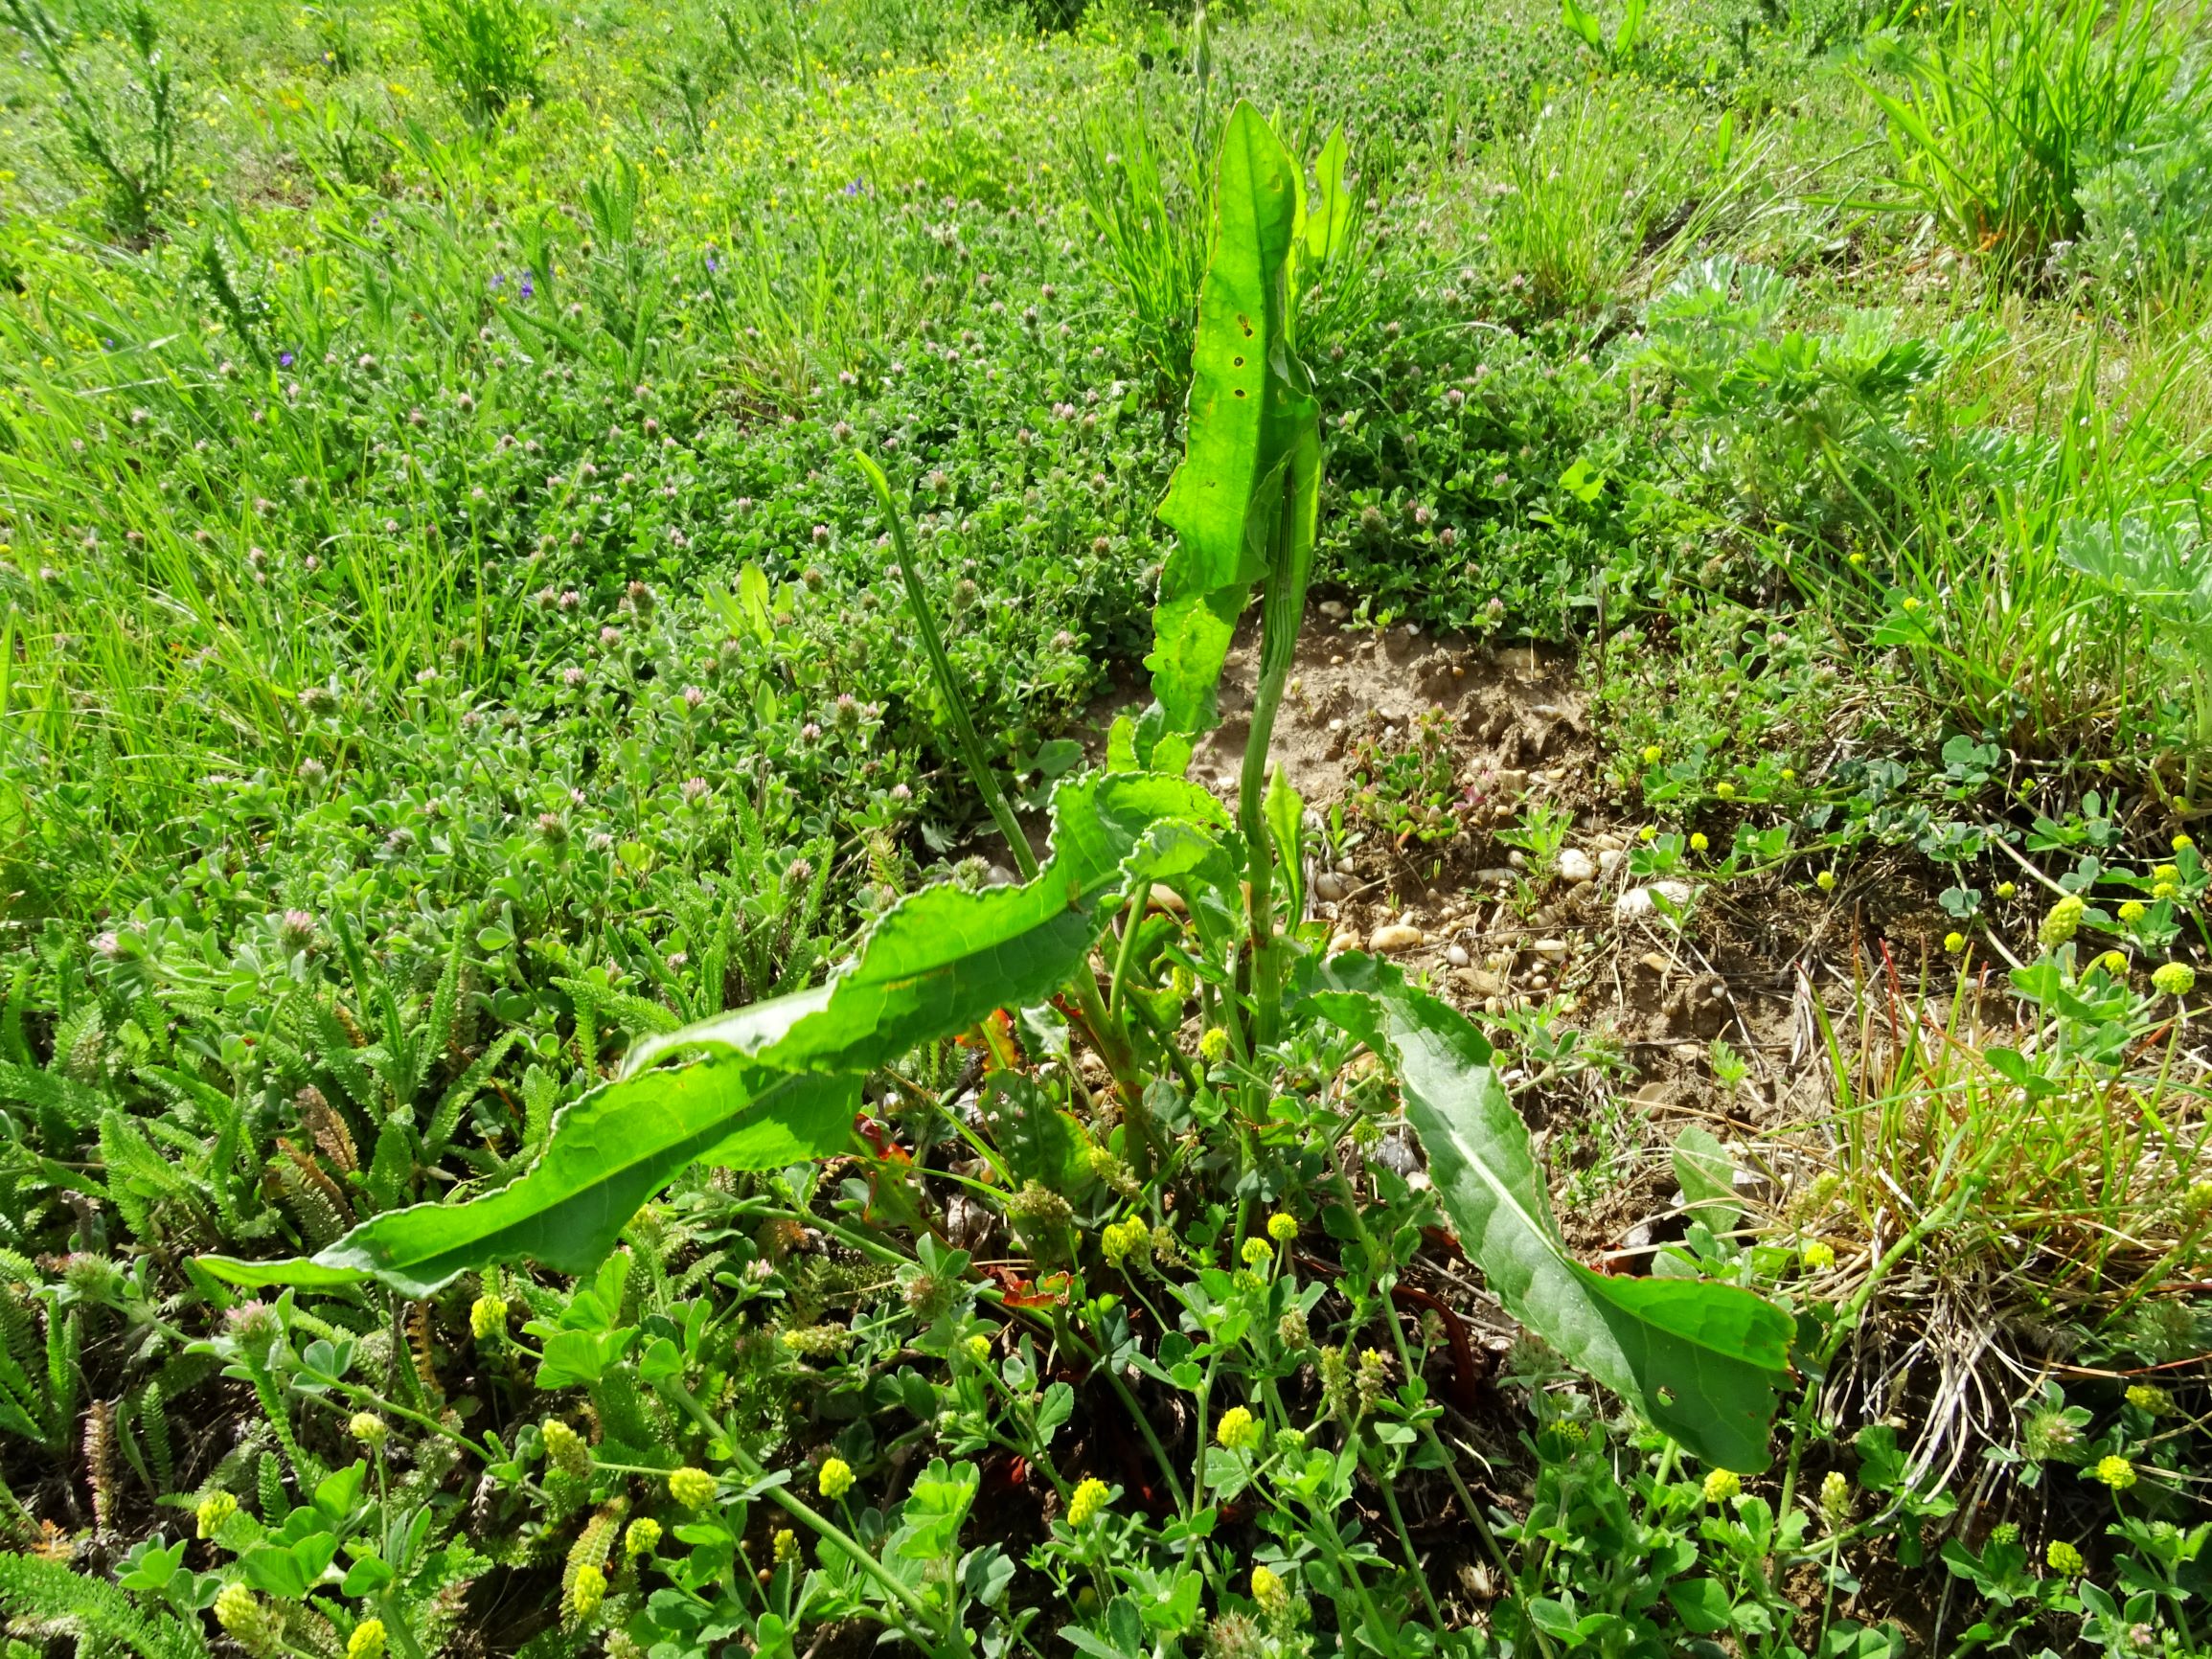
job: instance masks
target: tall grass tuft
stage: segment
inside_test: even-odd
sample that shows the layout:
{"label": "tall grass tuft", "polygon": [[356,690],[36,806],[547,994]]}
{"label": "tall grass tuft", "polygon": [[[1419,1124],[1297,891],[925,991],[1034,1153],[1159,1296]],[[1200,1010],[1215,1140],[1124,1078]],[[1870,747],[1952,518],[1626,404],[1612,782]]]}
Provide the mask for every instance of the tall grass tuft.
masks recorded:
{"label": "tall grass tuft", "polygon": [[2121,0],[2109,10],[2099,0],[1997,0],[1985,21],[1980,7],[1954,5],[1945,33],[1909,66],[1910,88],[1900,94],[1868,82],[1867,90],[1886,116],[1903,180],[1912,203],[1932,214],[1951,242],[1981,257],[2008,282],[2035,278],[2057,245],[2079,239],[2084,225],[2083,182],[2092,168],[2120,152],[2164,111],[2202,108],[2210,87],[2185,73],[2189,32],[2154,0]]}
{"label": "tall grass tuft", "polygon": [[551,48],[551,24],[529,0],[417,0],[415,11],[425,57],[440,80],[454,94],[472,120],[482,125],[495,120],[515,102],[537,99],[542,93],[541,61]]}

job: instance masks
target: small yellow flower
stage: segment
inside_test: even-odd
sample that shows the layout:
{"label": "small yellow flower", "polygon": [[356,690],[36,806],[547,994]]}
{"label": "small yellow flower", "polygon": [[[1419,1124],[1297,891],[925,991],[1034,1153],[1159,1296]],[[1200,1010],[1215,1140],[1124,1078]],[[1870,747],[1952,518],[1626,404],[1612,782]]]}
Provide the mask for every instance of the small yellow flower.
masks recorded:
{"label": "small yellow flower", "polygon": [[1824,1476],[1819,1492],[1819,1504],[1822,1514],[1832,1528],[1837,1528],[1849,1519],[1851,1508],[1851,1493],[1848,1480],[1840,1471],[1831,1470]]}
{"label": "small yellow flower", "polygon": [[817,1488],[822,1496],[833,1502],[842,1498],[853,1487],[855,1479],[851,1466],[841,1458],[832,1456],[823,1464],[817,1477]]}
{"label": "small yellow flower", "polygon": [[1080,1483],[1071,1496],[1067,1511],[1067,1521],[1072,1528],[1083,1529],[1106,1507],[1110,1495],[1106,1484],[1095,1478],[1087,1478]]}
{"label": "small yellow flower", "polygon": [[1856,569],[1863,569],[1867,561],[1865,553],[1856,551],[1848,556],[1848,562]]}
{"label": "small yellow flower", "polygon": [[715,1499],[717,1492],[717,1484],[714,1476],[701,1468],[685,1466],[671,1472],[668,1478],[668,1489],[672,1498],[685,1509],[698,1510]]}
{"label": "small yellow flower", "polygon": [[2087,908],[2084,900],[2077,895],[2068,894],[2059,899],[2047,913],[2039,929],[2039,942],[2047,949],[2065,943],[2073,938],[2084,917]]}
{"label": "small yellow flower", "polygon": [[1229,1040],[1226,1030],[1220,1027],[1211,1027],[1202,1034],[1198,1046],[1200,1056],[1208,1065],[1217,1065],[1221,1063],[1228,1054]]}
{"label": "small yellow flower", "polygon": [[1288,1590],[1281,1577],[1265,1565],[1256,1565],[1250,1575],[1250,1586],[1253,1599],[1269,1615],[1278,1615],[1288,1606]]}
{"label": "small yellow flower", "polygon": [[1257,1446],[1262,1437],[1261,1427],[1246,1408],[1240,1405],[1231,1408],[1223,1414],[1217,1427],[1216,1438],[1220,1446],[1232,1450],[1247,1450]]}
{"label": "small yellow flower", "polygon": [[2179,998],[2188,995],[2194,988],[2195,978],[2193,968],[2186,964],[2170,962],[2160,966],[2152,975],[2153,988],[2160,994]]}
{"label": "small yellow flower", "polygon": [[663,1532],[660,1522],[649,1516],[636,1519],[629,1524],[625,1535],[625,1551],[627,1556],[633,1558],[651,1555],[661,1539]]}
{"label": "small yellow flower", "polygon": [[381,1620],[372,1617],[363,1620],[355,1626],[347,1643],[347,1659],[380,1659],[386,1648],[386,1629]]}
{"label": "small yellow flower", "polygon": [[1963,934],[1957,931],[1952,931],[1945,937],[1944,945],[1945,952],[1957,955],[1965,950],[1967,942]]}
{"label": "small yellow flower", "polygon": [[2004,881],[1996,885],[1995,895],[1999,899],[2008,900],[2016,897],[2018,890],[2016,884],[2010,881]]}
{"label": "small yellow flower", "polygon": [[580,1478],[588,1477],[592,1466],[590,1452],[582,1439],[569,1424],[559,1419],[549,1419],[542,1425],[541,1436],[549,1464],[559,1472]]}
{"label": "small yellow flower", "polygon": [[380,1417],[374,1413],[364,1411],[355,1414],[349,1420],[348,1432],[372,1451],[379,1450],[389,1435],[388,1426]]}
{"label": "small yellow flower", "polygon": [[2148,913],[2148,908],[2142,901],[2131,899],[2122,904],[2117,913],[2118,920],[2124,924],[2132,925],[2142,920]]}
{"label": "small yellow flower", "polygon": [[1915,596],[1906,596],[1902,602],[1903,609],[1908,614],[1917,612],[1922,606],[1922,602]]}
{"label": "small yellow flower", "polygon": [[1647,746],[1642,752],[1642,758],[1646,765],[1655,765],[1663,759],[1663,749],[1655,743]]}
{"label": "small yellow flower", "polygon": [[2134,1466],[2127,1458],[2116,1455],[2108,1455],[2100,1460],[2094,1470],[2095,1478],[2115,1492],[2124,1491],[2136,1484],[2137,1476]]}
{"label": "small yellow flower", "polygon": [[2195,844],[2192,838],[2186,833],[2177,833],[2172,839],[2170,844],[2173,851],[2178,853],[2192,848]]}
{"label": "small yellow flower", "polygon": [[988,1363],[991,1352],[991,1337],[979,1332],[969,1334],[964,1341],[963,1347],[969,1359],[974,1364],[981,1365]]}
{"label": "small yellow flower", "polygon": [[2046,1562],[2052,1570],[2065,1577],[2073,1577],[2082,1573],[2086,1563],[2077,1547],[2064,1539],[2053,1539],[2046,1548]]}
{"label": "small yellow flower", "polygon": [[1795,782],[1797,774],[1793,767],[1783,767],[1780,773],[1781,780],[1786,784]]}
{"label": "small yellow flower", "polygon": [[2152,1416],[2164,1416],[2172,1407],[2172,1398],[2164,1390],[2152,1385],[2137,1383],[2126,1389],[2125,1398],[2128,1404]]}
{"label": "small yellow flower", "polygon": [[2179,873],[2176,865],[2166,864],[2155,868],[2153,873],[2154,881],[2163,883],[2175,883],[2178,881]]}
{"label": "small yellow flower", "polygon": [[1264,1238],[1254,1237],[1246,1239],[1241,1250],[1242,1259],[1247,1266],[1257,1269],[1264,1263],[1272,1262],[1274,1253],[1272,1245]]}
{"label": "small yellow flower", "polygon": [[1709,844],[1707,836],[1702,832],[1696,832],[1691,835],[1688,844],[1691,851],[1697,852],[1702,852],[1708,850]]}
{"label": "small yellow flower", "polygon": [[776,1530],[772,1539],[772,1558],[778,1566],[794,1563],[798,1558],[799,1549],[796,1534],[789,1527]]}
{"label": "small yellow flower", "polygon": [[1734,784],[1724,781],[1716,784],[1716,794],[1720,800],[1726,801],[1731,800],[1735,793]]}
{"label": "small yellow flower", "polygon": [[1833,869],[1824,869],[1816,874],[1814,880],[1816,887],[1823,893],[1833,891],[1836,883],[1836,877]]}
{"label": "small yellow flower", "polygon": [[1742,1485],[1740,1475],[1726,1469],[1715,1468],[1705,1478],[1702,1489],[1703,1499],[1708,1504],[1717,1505],[1732,1500],[1741,1494]]}
{"label": "small yellow flower", "polygon": [[1288,1243],[1295,1239],[1299,1230],[1299,1224],[1294,1216],[1285,1212],[1277,1212],[1270,1216],[1266,1225],[1268,1237],[1281,1243]]}
{"label": "small yellow flower", "polygon": [[587,1622],[594,1618],[603,1604],[607,1585],[604,1568],[588,1562],[577,1568],[569,1588],[568,1597],[570,1608],[578,1622]]}
{"label": "small yellow flower", "polygon": [[202,1500],[195,1510],[195,1534],[202,1539],[213,1538],[239,1510],[238,1498],[228,1492],[218,1491]]}
{"label": "small yellow flower", "polygon": [[471,1305],[469,1319],[472,1335],[480,1343],[493,1339],[504,1333],[510,1307],[504,1297],[486,1295],[478,1297]]}
{"label": "small yellow flower", "polygon": [[1815,1272],[1827,1270],[1835,1265],[1836,1258],[1833,1246],[1822,1240],[1815,1239],[1805,1244],[1800,1253],[1801,1260],[1807,1270]]}
{"label": "small yellow flower", "polygon": [[1656,837],[1657,831],[1655,826],[1646,825],[1639,830],[1639,839],[1647,844],[1653,842]]}

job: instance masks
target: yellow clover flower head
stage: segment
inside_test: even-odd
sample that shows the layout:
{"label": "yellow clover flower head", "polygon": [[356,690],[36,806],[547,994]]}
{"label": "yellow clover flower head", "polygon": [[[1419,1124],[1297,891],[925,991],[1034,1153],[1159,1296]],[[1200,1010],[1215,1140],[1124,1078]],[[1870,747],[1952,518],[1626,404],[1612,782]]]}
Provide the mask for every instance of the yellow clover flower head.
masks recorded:
{"label": "yellow clover flower head", "polygon": [[571,1582],[568,1594],[570,1609],[578,1622],[589,1621],[597,1615],[604,1602],[607,1586],[604,1570],[597,1564],[585,1563],[578,1568]]}
{"label": "yellow clover flower head", "polygon": [[1095,1478],[1087,1478],[1079,1484],[1071,1496],[1067,1511],[1067,1519],[1070,1526],[1077,1529],[1084,1528],[1107,1506],[1110,1496],[1108,1489],[1103,1481]]}
{"label": "yellow clover flower head", "polygon": [[2095,1478],[2114,1492],[2124,1491],[2136,1484],[2137,1474],[2134,1466],[2127,1458],[2116,1455],[2108,1455],[2099,1461],[2094,1470]]}
{"label": "yellow clover flower head", "polygon": [[1732,1471],[1717,1468],[1707,1474],[1702,1485],[1702,1497],[1707,1504],[1717,1505],[1730,1501],[1742,1493],[1741,1476]]}
{"label": "yellow clover flower head", "polygon": [[2087,907],[2085,902],[2078,895],[2068,894],[2059,899],[2046,914],[2039,929],[2039,941],[2044,948],[2051,949],[2068,942],[2073,938],[2083,920]]}
{"label": "yellow clover flower head", "polygon": [[363,1620],[355,1626],[347,1643],[347,1659],[380,1659],[386,1648],[387,1631],[381,1620],[372,1617]]}
{"label": "yellow clover flower head", "polygon": [[698,1510],[715,1499],[717,1488],[715,1477],[706,1471],[693,1466],[684,1466],[671,1472],[668,1478],[668,1489],[672,1498],[686,1509]]}
{"label": "yellow clover flower head", "polygon": [[502,1296],[487,1295],[478,1297],[471,1305],[469,1319],[472,1336],[480,1343],[491,1340],[504,1333],[510,1307]]}
{"label": "yellow clover flower head", "polygon": [[2087,1563],[2076,1546],[2064,1539],[2054,1539],[2048,1545],[2046,1551],[2046,1562],[2052,1570],[2065,1577],[2073,1577],[2082,1573]]}
{"label": "yellow clover flower head", "polygon": [[1700,852],[1707,851],[1709,844],[1708,838],[1703,832],[1699,831],[1692,834],[1689,840],[1689,847],[1692,852]]}
{"label": "yellow clover flower head", "polygon": [[1246,1239],[1241,1250],[1242,1259],[1247,1266],[1255,1269],[1273,1261],[1273,1248],[1267,1239],[1256,1236]]}
{"label": "yellow clover flower head", "polygon": [[206,1539],[214,1537],[238,1511],[239,1503],[234,1495],[225,1491],[217,1491],[201,1501],[195,1511],[195,1528],[197,1538]]}
{"label": "yellow clover flower head", "polygon": [[1256,1565],[1251,1573],[1250,1584],[1253,1600],[1269,1615],[1280,1615],[1288,1605],[1288,1589],[1280,1576],[1265,1565]]}
{"label": "yellow clover flower head", "polygon": [[852,1488],[855,1482],[853,1470],[843,1459],[832,1456],[823,1464],[817,1477],[817,1487],[822,1496],[833,1502],[842,1498]]}
{"label": "yellow clover flower head", "polygon": [[1833,1246],[1823,1240],[1815,1239],[1804,1244],[1800,1254],[1802,1261],[1807,1270],[1815,1272],[1827,1270],[1835,1265],[1836,1258]]}
{"label": "yellow clover flower head", "polygon": [[625,1551],[627,1556],[633,1558],[651,1555],[662,1537],[663,1529],[658,1521],[649,1516],[640,1517],[629,1524],[625,1535]]}
{"label": "yellow clover flower head", "polygon": [[2160,966],[2152,975],[2153,988],[2161,994],[2178,998],[2186,996],[2194,989],[2195,979],[2193,968],[2185,963],[2170,962]]}
{"label": "yellow clover flower head", "polygon": [[1220,1446],[1232,1450],[1249,1450],[1259,1445],[1263,1430],[1247,1408],[1240,1405],[1231,1408],[1223,1414],[1217,1427],[1216,1438]]}

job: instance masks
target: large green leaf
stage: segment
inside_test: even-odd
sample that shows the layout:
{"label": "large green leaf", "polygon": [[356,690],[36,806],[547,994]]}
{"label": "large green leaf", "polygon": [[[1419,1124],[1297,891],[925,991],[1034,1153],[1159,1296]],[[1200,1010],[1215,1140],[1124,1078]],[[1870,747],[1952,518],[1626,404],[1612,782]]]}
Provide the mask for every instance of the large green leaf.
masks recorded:
{"label": "large green leaf", "polygon": [[829,1154],[845,1144],[858,1102],[859,1077],[780,1072],[724,1057],[672,1072],[652,1073],[602,1086],[556,1115],[546,1154],[528,1173],[505,1188],[463,1203],[424,1203],[376,1216],[311,1258],[256,1263],[211,1256],[201,1262],[219,1277],[243,1285],[322,1285],[376,1279],[410,1296],[426,1296],[467,1270],[526,1258],[570,1274],[587,1272],[605,1257],[629,1219],[657,1188],[697,1159],[739,1169],[773,1169]]}
{"label": "large green leaf", "polygon": [[1787,1314],[1748,1290],[1692,1280],[1642,1279],[1601,1275],[1571,1258],[1562,1241],[1527,1130],[1491,1065],[1491,1048],[1470,1021],[1435,998],[1406,986],[1398,969],[1351,953],[1323,966],[1314,975],[1314,1002],[1325,1016],[1361,1038],[1391,1065],[1400,1082],[1404,1107],[1428,1157],[1430,1175],[1466,1250],[1513,1317],[1628,1400],[1703,1461],[1743,1473],[1765,1468],[1776,1389],[1787,1374],[1793,1323]]}
{"label": "large green leaf", "polygon": [[921,1042],[969,1029],[994,1011],[1045,1001],[1080,969],[1105,918],[1100,903],[1134,882],[1172,878],[1215,850],[1212,832],[1228,825],[1221,806],[1197,784],[1154,774],[1091,776],[1063,784],[1055,794],[1052,856],[1034,880],[1019,886],[971,892],[946,885],[924,889],[886,914],[847,966],[823,986],[715,1017],[640,1045],[630,1064],[633,1071],[675,1048],[724,1049],[784,1069],[864,1072],[890,1063]]}
{"label": "large green leaf", "polygon": [[[262,1262],[205,1258],[209,1269],[238,1284],[336,1284],[375,1279],[411,1295],[424,1295],[467,1270],[525,1258],[564,1272],[585,1272],[604,1257],[636,1209],[680,1170],[696,1159],[742,1170],[775,1168],[831,1153],[846,1141],[863,1076],[924,1041],[968,1030],[997,1009],[1041,1002],[1084,967],[1110,895],[1191,871],[1217,854],[1226,812],[1197,785],[1154,774],[1085,778],[1056,792],[1053,857],[1031,883],[972,893],[941,886],[916,893],[885,916],[847,968],[823,987],[712,1019],[643,1044],[625,1079],[598,1089],[556,1117],[543,1159],[514,1184],[465,1203],[419,1206],[376,1216],[312,1258]],[[678,1048],[707,1057],[689,1068],[650,1070],[650,1061]]]}
{"label": "large green leaf", "polygon": [[1187,423],[1187,449],[1158,513],[1177,534],[1177,544],[1164,565],[1150,658],[1154,693],[1173,730],[1200,731],[1216,723],[1216,689],[1233,631],[1255,582],[1289,558],[1297,569],[1279,573],[1278,584],[1302,594],[1317,511],[1318,410],[1294,353],[1290,284],[1303,233],[1299,167],[1249,102],[1239,102],[1227,123],[1217,170],[1214,249],[1201,292]]}

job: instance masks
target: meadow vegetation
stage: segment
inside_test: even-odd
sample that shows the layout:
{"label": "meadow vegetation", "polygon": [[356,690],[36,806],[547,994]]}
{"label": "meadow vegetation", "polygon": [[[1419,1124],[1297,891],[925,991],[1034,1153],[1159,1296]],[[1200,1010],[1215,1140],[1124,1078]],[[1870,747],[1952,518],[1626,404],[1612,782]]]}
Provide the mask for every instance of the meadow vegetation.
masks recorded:
{"label": "meadow vegetation", "polygon": [[1515,1655],[2197,1654],[2205,1647],[2212,1187],[2202,997],[2212,736],[2206,19],[2162,0],[0,0],[0,1639],[6,1657],[854,1654],[878,1642],[943,1659]]}

